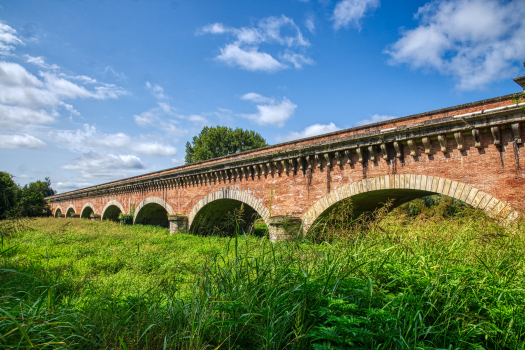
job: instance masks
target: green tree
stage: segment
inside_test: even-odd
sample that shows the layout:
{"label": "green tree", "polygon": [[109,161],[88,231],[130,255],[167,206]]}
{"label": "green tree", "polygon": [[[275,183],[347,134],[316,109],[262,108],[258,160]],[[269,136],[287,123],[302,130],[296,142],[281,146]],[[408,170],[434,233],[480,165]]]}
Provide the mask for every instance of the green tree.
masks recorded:
{"label": "green tree", "polygon": [[221,126],[215,127],[204,127],[198,136],[194,136],[191,143],[187,142],[186,147],[185,164],[203,161],[209,159],[231,154],[262,147],[268,146],[265,139],[258,133],[254,131],[237,128],[234,130],[228,127]]}
{"label": "green tree", "polygon": [[57,192],[51,188],[51,182],[49,178],[45,178],[45,181],[40,181],[32,182],[26,185],[22,188],[21,201],[21,205],[25,215],[32,216],[49,215],[50,211],[48,206],[44,198],[45,197],[53,195]]}
{"label": "green tree", "polygon": [[0,220],[5,218],[13,211],[18,207],[21,192],[19,187],[13,180],[11,174],[4,172],[0,172]]}

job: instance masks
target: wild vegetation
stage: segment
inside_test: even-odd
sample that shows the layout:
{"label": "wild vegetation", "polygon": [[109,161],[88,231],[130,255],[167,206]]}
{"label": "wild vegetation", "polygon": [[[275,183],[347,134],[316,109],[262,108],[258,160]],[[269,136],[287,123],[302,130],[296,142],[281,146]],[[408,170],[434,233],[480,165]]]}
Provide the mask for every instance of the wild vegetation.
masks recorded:
{"label": "wild vegetation", "polygon": [[[74,219],[37,218],[5,241],[0,251],[0,347],[140,349],[516,349],[525,347],[524,229],[521,225],[505,228],[471,208],[456,208],[453,202],[440,201],[437,205],[430,200],[428,205],[408,204],[389,212],[385,206],[370,218],[354,220],[348,225],[342,225],[344,215],[330,216],[315,225],[313,236],[276,244],[263,237],[241,234],[230,237],[178,234],[170,237],[167,229],[149,226],[120,226],[116,223]],[[351,207],[351,203],[342,203],[336,212],[341,213]]]}

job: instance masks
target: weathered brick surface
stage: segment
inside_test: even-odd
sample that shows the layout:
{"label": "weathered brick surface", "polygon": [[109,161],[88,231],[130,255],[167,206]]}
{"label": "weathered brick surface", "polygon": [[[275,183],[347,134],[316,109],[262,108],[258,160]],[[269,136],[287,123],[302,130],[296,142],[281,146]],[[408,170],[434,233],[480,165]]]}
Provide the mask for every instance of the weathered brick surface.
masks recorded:
{"label": "weathered brick surface", "polygon": [[[315,160],[311,170],[301,171],[296,163],[294,171],[284,172],[282,166],[278,164],[279,173],[248,178],[213,181],[204,185],[169,186],[111,193],[95,194],[78,198],[66,199],[72,195],[78,195],[82,190],[52,197],[53,210],[59,209],[63,215],[70,209],[81,215],[82,208],[90,208],[101,217],[110,205],[118,205],[126,214],[134,204],[137,214],[146,203],[157,203],[165,207],[169,214],[183,214],[188,216],[190,226],[197,212],[209,202],[223,198],[235,199],[243,202],[255,209],[267,223],[271,216],[284,215],[297,216],[310,223],[325,210],[337,201],[359,193],[392,189],[420,190],[448,195],[485,210],[494,216],[512,219],[525,210],[525,174],[523,167],[525,160],[523,145],[516,142],[516,135],[508,125],[500,125],[501,145],[496,147],[494,137],[489,128],[480,128],[481,148],[476,148],[472,133],[462,132],[460,150],[453,134],[447,134],[442,145],[437,138],[431,139],[430,154],[426,154],[421,138],[413,138],[416,145],[416,156],[411,156],[408,144],[400,145],[401,159],[396,158],[396,151],[391,143],[385,146],[390,160],[384,160],[382,150],[377,146],[375,162],[370,161],[370,155],[364,152],[364,163],[359,163],[358,153],[352,152],[352,164],[347,164],[347,156],[342,156],[340,167],[335,156],[331,160],[331,166],[327,168],[327,160],[319,155],[320,168]],[[411,124],[416,125],[421,122],[460,114],[512,104],[508,95],[485,103],[477,103],[439,111],[348,130],[253,151],[134,178],[147,179],[151,176],[206,166],[216,162],[270,152],[278,153],[290,147],[305,146],[350,135]],[[519,137],[525,140],[522,126]],[[111,186],[120,184],[115,181]]]}

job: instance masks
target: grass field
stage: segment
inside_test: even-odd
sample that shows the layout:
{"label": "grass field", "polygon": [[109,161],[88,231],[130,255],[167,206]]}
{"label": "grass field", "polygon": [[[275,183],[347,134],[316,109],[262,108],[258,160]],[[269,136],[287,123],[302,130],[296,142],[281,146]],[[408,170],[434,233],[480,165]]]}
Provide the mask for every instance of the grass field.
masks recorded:
{"label": "grass field", "polygon": [[525,230],[521,228],[505,229],[481,215],[466,215],[437,220],[390,214],[354,233],[351,237],[315,244],[308,240],[276,244],[255,236],[206,237],[183,234],[169,236],[168,230],[149,226],[120,226],[111,222],[44,218],[30,221],[27,228],[3,241],[0,260],[0,347],[103,349],[523,349],[525,345]]}

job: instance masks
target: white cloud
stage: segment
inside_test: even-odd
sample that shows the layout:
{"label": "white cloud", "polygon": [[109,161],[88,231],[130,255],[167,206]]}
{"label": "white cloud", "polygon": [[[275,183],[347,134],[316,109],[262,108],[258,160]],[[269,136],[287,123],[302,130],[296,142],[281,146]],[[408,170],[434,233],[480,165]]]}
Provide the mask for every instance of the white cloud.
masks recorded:
{"label": "white cloud", "polygon": [[340,130],[342,130],[332,122],[328,124],[315,124],[307,127],[303,130],[299,132],[291,132],[287,135],[283,136],[278,136],[275,138],[277,142],[284,142],[288,141],[301,139],[319,135],[329,133]]}
{"label": "white cloud", "polygon": [[131,171],[136,171],[145,169],[145,166],[137,156],[133,155],[123,155],[105,154],[94,152],[89,152],[82,155],[71,162],[60,167],[65,170],[75,170],[80,171],[81,176],[84,178],[114,178],[123,176],[124,173]]}
{"label": "white cloud", "polygon": [[33,64],[41,68],[55,70],[60,68],[59,66],[55,64],[50,64],[52,65],[47,64],[42,56],[34,57],[27,54],[23,54],[25,55],[21,56],[25,59],[27,63]]}
{"label": "white cloud", "polygon": [[53,188],[57,190],[58,193],[60,193],[78,189],[89,187],[93,186],[92,183],[86,182],[79,182],[64,181],[60,182],[57,182],[56,185],[53,185]]}
{"label": "white cloud", "polygon": [[458,89],[469,90],[481,88],[493,82],[518,74],[518,66],[525,56],[525,7],[520,0],[505,2],[494,0],[447,0],[431,1],[419,9],[415,16],[419,23],[418,27],[403,32],[401,38],[385,51],[391,56],[391,63],[405,63],[414,68],[428,68],[433,69],[444,75],[455,77]]}
{"label": "white cloud", "polygon": [[46,144],[42,141],[30,135],[24,134],[26,135],[12,135],[0,134],[0,148],[7,148],[11,149],[18,148],[40,148],[45,146]]}
{"label": "white cloud", "polygon": [[380,0],[341,0],[335,7],[332,19],[334,22],[334,29],[337,30],[343,27],[347,28],[352,25],[359,29],[361,28],[361,20],[365,15],[366,11],[372,11],[378,8],[380,4]]}
{"label": "white cloud", "polygon": [[25,44],[16,36],[16,30],[11,27],[10,26],[0,22],[0,55],[7,56],[11,54],[11,51],[15,49],[14,45],[21,44]]}
{"label": "white cloud", "polygon": [[315,33],[315,17],[311,14],[310,14],[306,16],[305,23],[306,28],[313,34]]}
{"label": "white cloud", "polygon": [[254,93],[247,93],[241,97],[241,99],[257,103],[256,105],[258,112],[254,114],[242,114],[241,116],[249,119],[260,125],[270,125],[280,127],[284,126],[285,122],[293,115],[297,106],[285,97],[280,101],[275,100],[274,98],[270,98]]}
{"label": "white cloud", "polygon": [[83,130],[69,131],[56,131],[51,133],[51,137],[60,145],[71,150],[84,153],[95,152],[115,152],[119,150],[131,151],[140,154],[157,157],[168,156],[175,156],[177,153],[177,149],[169,144],[162,144],[157,141],[149,140],[149,137],[137,138],[133,138],[123,133],[109,134],[105,134],[97,131],[96,127],[85,124]]}
{"label": "white cloud", "polygon": [[63,100],[82,98],[104,99],[115,98],[128,93],[117,86],[105,85],[98,86],[91,90],[87,89],[53,73],[47,72],[40,72],[40,79],[29,72],[19,64],[11,62],[0,61],[0,126],[6,130],[18,130],[26,126],[52,123],[59,115],[56,110],[58,106],[62,106],[72,113],[79,115],[71,104],[67,104]]}
{"label": "white cloud", "polygon": [[[228,34],[234,37],[234,40],[220,49],[221,53],[215,58],[229,65],[252,71],[257,71],[274,72],[281,69],[290,68],[289,62],[292,61],[281,58],[281,62],[271,54],[259,50],[259,45],[263,43],[279,45],[285,47],[289,53],[288,56],[301,55],[301,63],[306,64],[312,64],[313,60],[301,53],[297,53],[290,48],[298,49],[310,46],[309,41],[303,37],[302,32],[293,20],[283,15],[280,17],[270,17],[263,19],[258,22],[257,26],[236,28],[227,27],[220,23],[214,23],[201,28],[198,30],[197,34]],[[300,68],[300,65],[295,64],[291,65],[296,68]]]}
{"label": "white cloud", "polygon": [[388,120],[398,118],[394,116],[382,115],[374,114],[376,115],[372,115],[369,119],[364,119],[357,122],[357,126],[361,126],[371,124],[380,122]]}

